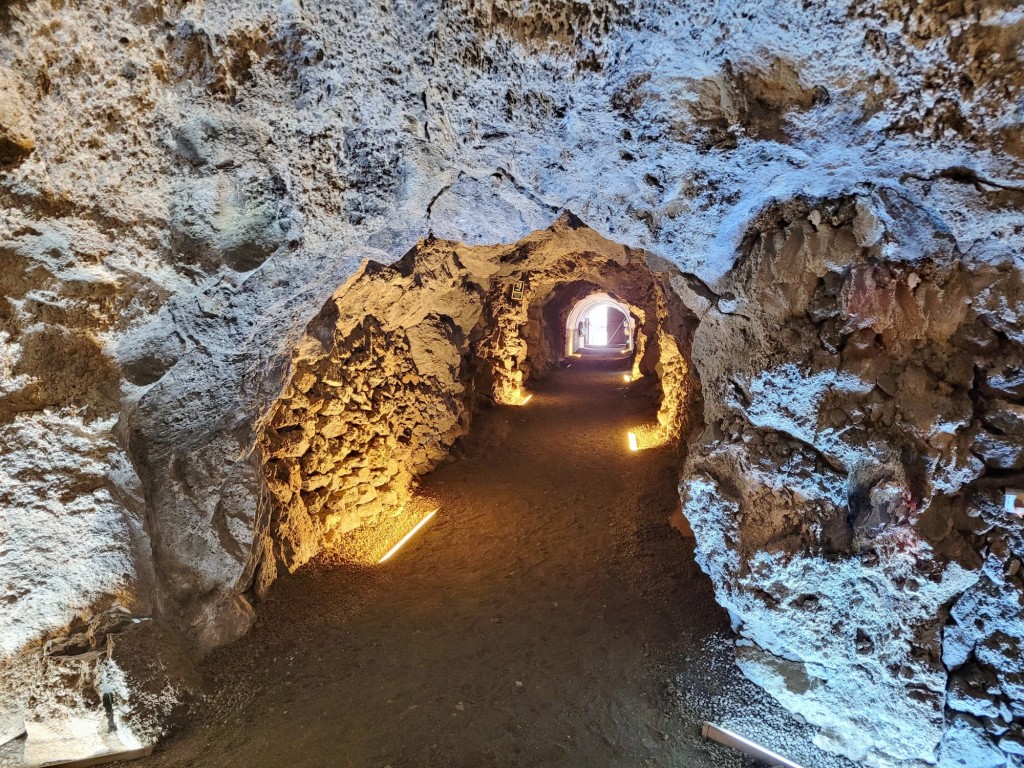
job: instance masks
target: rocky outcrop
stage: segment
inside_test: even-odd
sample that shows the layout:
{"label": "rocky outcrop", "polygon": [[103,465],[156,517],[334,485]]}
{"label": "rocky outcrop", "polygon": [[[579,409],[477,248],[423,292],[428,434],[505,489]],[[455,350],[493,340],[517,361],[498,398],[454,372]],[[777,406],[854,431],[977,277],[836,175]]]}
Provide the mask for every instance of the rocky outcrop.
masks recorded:
{"label": "rocky outcrop", "polygon": [[[1002,486],[1020,482],[1021,18],[1015,2],[483,2],[359,5],[258,1],[244,4],[0,4],[0,650],[19,670],[39,669],[45,643],[112,611],[162,618],[190,647],[228,643],[249,628],[252,587],[307,555],[272,530],[317,530],[273,515],[258,444],[269,419],[313,420],[308,404],[276,405],[296,382],[311,323],[367,259],[390,266],[429,235],[464,244],[514,243],[572,209],[598,234],[670,267],[668,285],[701,321],[692,359],[651,338],[651,360],[670,392],[709,386],[709,429],[688,470],[688,494],[699,479],[720,520],[698,516],[707,567],[752,644],[741,652],[746,670],[792,707],[823,724],[830,745],[854,752],[854,738],[880,763],[911,753],[950,764],[975,750],[1015,755],[1019,741],[1013,662],[997,649],[1012,627],[1013,527],[995,512]],[[823,622],[839,610],[782,595],[770,574],[828,579],[862,598],[864,620],[891,583],[908,585],[898,609],[913,642],[887,635],[888,623],[839,630],[811,655],[808,645],[822,636],[782,618],[817,614]],[[920,731],[837,726],[817,714],[869,676],[871,691],[903,701]],[[501,378],[512,390],[552,361],[528,314],[525,346],[512,336]],[[651,305],[670,337],[683,340],[694,322],[668,290]],[[318,366],[356,341],[366,311],[322,343]],[[974,650],[958,667],[945,659],[947,610]],[[26,715],[25,683],[6,677],[2,700]],[[674,430],[692,415],[668,397],[662,419]],[[428,323],[423,347],[440,343],[447,322]],[[465,421],[446,401],[442,433]],[[391,362],[406,377],[413,341]],[[610,256],[624,274],[633,264],[621,248]],[[717,475],[709,469],[735,453],[736,466]],[[408,337],[406,324],[391,325],[388,339]]]}
{"label": "rocky outcrop", "polygon": [[[381,524],[404,509],[415,480],[439,464],[457,438],[468,432],[470,335],[481,320],[482,298],[473,278],[487,280],[487,275],[460,274],[451,245],[409,253],[407,269],[394,269],[370,263],[328,303],[308,330],[308,340],[299,347],[290,383],[271,412],[258,444],[266,463],[263,469],[272,498],[271,522],[256,588],[263,592],[276,575],[277,567],[291,571],[356,528]],[[373,563],[389,545],[380,550],[352,553]]]}
{"label": "rocky outcrop", "polygon": [[[985,754],[998,755],[997,743],[1011,728],[1017,692],[999,676],[1016,674],[1016,662],[997,655],[1014,646],[1022,588],[1009,574],[1019,553],[1020,519],[997,512],[1006,470],[1013,470],[1014,405],[998,398],[1010,361],[1023,359],[1020,342],[995,328],[1006,321],[993,318],[980,295],[1014,296],[1020,276],[1004,265],[967,266],[941,231],[919,225],[929,214],[890,192],[816,205],[809,202],[780,209],[751,235],[742,260],[719,289],[731,295],[703,315],[693,346],[705,387],[707,429],[692,451],[681,489],[702,565],[711,575],[741,637],[736,654],[742,670],[786,705],[821,728],[821,745],[875,765],[905,765],[920,761],[953,766],[966,738]],[[971,602],[1001,591],[1010,599],[986,611]],[[724,344],[747,348],[747,355],[715,354]],[[991,655],[984,650],[992,635],[999,637]]]}
{"label": "rocky outcrop", "polygon": [[191,659],[171,628],[133,617],[125,609],[115,608],[96,615],[89,623],[75,622],[64,635],[52,638],[40,649],[31,649],[5,659],[0,666],[0,675],[6,691],[15,693],[17,697],[6,699],[0,713],[0,724],[7,739],[26,733],[22,756],[27,766],[48,765],[75,755],[85,758],[135,751],[149,747],[166,732],[172,711],[187,691],[199,690]]}

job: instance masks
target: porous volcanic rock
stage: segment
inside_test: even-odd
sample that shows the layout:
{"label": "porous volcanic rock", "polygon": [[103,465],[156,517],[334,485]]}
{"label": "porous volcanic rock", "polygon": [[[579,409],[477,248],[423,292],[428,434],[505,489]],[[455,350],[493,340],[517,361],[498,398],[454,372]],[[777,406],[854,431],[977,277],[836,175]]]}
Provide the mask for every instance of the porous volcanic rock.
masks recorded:
{"label": "porous volcanic rock", "polygon": [[[707,429],[691,451],[681,489],[702,565],[711,575],[740,635],[736,656],[743,671],[790,708],[821,728],[820,745],[872,764],[952,763],[943,735],[959,739],[976,721],[951,718],[950,710],[1010,723],[1017,692],[1001,678],[1018,674],[1013,652],[998,644],[984,654],[986,637],[1019,637],[1021,584],[1002,575],[1018,552],[1024,520],[990,511],[1001,502],[999,470],[1013,469],[1008,436],[990,433],[993,423],[1016,429],[1009,403],[986,395],[988,373],[1024,356],[1024,347],[1007,335],[993,335],[993,321],[975,298],[986,291],[1011,296],[1019,289],[1020,273],[1003,265],[966,265],[941,231],[881,224],[914,212],[910,201],[891,193],[780,207],[749,234],[741,261],[719,288],[729,294],[700,319],[693,354],[701,364]],[[1002,601],[986,610],[965,608],[983,594]],[[723,343],[746,347],[747,355],[713,355]],[[984,588],[991,570],[999,574],[998,589]]]}
{"label": "porous volcanic rock", "polygon": [[[664,360],[666,378],[701,377],[707,428],[691,453],[682,487],[704,565],[738,624],[742,667],[782,702],[820,726],[825,746],[887,766],[1019,758],[1023,717],[1015,657],[1022,553],[1017,520],[1002,509],[1001,490],[1022,485],[1016,414],[1024,396],[1022,295],[1024,179],[1020,64],[1024,19],[1015,0],[806,2],[799,0],[382,3],[279,2],[50,4],[16,0],[0,4],[0,553],[3,737],[44,711],[55,728],[62,722],[60,688],[40,686],[46,644],[108,615],[129,615],[135,636],[174,637],[200,651],[239,637],[252,624],[254,589],[265,580],[273,521],[259,440],[267,419],[290,386],[312,322],[367,259],[391,268],[426,236],[473,245],[513,244],[570,209],[602,237],[672,266],[664,309],[679,329],[699,318],[689,370]],[[518,347],[508,383],[529,370],[529,343]],[[430,324],[423,349],[440,340],[440,325]]]}
{"label": "porous volcanic rock", "polygon": [[[262,595],[280,571],[293,571],[327,546],[358,562],[373,562],[385,552],[390,520],[404,513],[418,479],[444,461],[457,440],[467,434],[476,402],[520,405],[528,394],[527,382],[548,372],[563,353],[561,333],[573,301],[599,288],[626,301],[637,322],[641,351],[636,358],[635,373],[658,383],[660,430],[673,441],[692,424],[693,405],[699,402],[699,388],[686,362],[693,326],[669,285],[669,272],[653,273],[644,256],[605,239],[568,213],[546,229],[509,246],[470,246],[434,238],[423,241],[392,266],[369,262],[331,298],[310,324],[293,357],[289,384],[261,422],[258,445],[270,498],[267,530],[261,530],[254,592]],[[345,537],[362,528],[358,542]]]}

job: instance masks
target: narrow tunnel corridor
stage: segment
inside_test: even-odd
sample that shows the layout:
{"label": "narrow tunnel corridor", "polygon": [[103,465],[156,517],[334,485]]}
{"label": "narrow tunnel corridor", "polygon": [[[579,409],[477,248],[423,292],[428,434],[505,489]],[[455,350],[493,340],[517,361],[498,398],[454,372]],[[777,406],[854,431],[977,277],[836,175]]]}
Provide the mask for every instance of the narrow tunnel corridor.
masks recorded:
{"label": "narrow tunnel corridor", "polygon": [[531,766],[753,768],[753,763],[708,743],[703,719],[811,768],[1024,768],[1024,0],[592,0],[0,2],[0,768],[77,768],[132,757],[166,768],[272,766]]}
{"label": "narrow tunnel corridor", "polygon": [[[757,719],[780,712],[726,660],[728,617],[714,601],[711,584],[693,560],[693,544],[666,525],[677,505],[678,454],[671,445],[630,453],[626,433],[656,417],[642,383],[623,384],[629,361],[610,353],[578,359],[535,384],[530,404],[482,410],[454,460],[425,478],[417,503],[441,511],[402,551],[384,565],[356,565],[322,557],[273,587],[253,633],[214,654],[204,664],[214,694],[190,713],[187,726],[145,765],[159,766],[515,766],[739,766],[747,763],[699,737],[700,718],[722,715],[727,702],[743,701]],[[690,662],[679,677],[680,659]]]}

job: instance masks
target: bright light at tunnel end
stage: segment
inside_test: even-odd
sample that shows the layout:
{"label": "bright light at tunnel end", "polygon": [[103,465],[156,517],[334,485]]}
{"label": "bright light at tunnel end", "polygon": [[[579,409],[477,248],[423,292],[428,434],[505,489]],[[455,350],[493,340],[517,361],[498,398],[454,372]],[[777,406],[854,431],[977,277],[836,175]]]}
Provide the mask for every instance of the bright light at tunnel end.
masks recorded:
{"label": "bright light at tunnel end", "polygon": [[379,560],[377,564],[381,564],[387,561],[407,543],[439,510],[439,508],[430,512]]}
{"label": "bright light at tunnel end", "polygon": [[637,437],[635,432],[629,430],[628,435],[628,443],[630,451],[635,452],[639,451]]}

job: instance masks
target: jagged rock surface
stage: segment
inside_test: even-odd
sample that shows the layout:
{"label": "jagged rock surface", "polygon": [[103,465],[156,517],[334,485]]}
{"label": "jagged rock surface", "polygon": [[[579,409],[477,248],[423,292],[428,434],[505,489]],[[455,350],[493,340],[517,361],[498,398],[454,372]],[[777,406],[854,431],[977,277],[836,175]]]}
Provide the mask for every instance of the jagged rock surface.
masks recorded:
{"label": "jagged rock surface", "polygon": [[[1016,661],[1009,659],[1020,633],[1022,585],[1016,575],[1024,521],[999,509],[1007,452],[989,448],[1013,441],[1014,408],[993,396],[1024,355],[1020,341],[1002,332],[985,296],[1015,296],[1021,283],[1009,252],[1001,263],[968,266],[957,257],[949,239],[923,226],[907,226],[914,211],[904,198],[891,194],[850,199],[819,208],[809,204],[781,207],[750,236],[743,258],[722,287],[730,296],[702,316],[693,353],[701,361],[708,427],[690,455],[681,490],[703,567],[711,574],[742,638],[737,658],[745,673],[821,729],[820,745],[874,765],[951,764],[947,742],[979,721],[951,718],[950,711],[982,717],[989,752],[1014,721]],[[747,355],[713,355],[723,342],[746,346]],[[981,598],[1001,601],[985,610],[966,607]],[[989,572],[999,574],[998,586],[986,588]]]}
{"label": "jagged rock surface", "polygon": [[[640,322],[638,334],[645,351],[636,360],[636,372],[660,382],[661,420],[667,435],[674,438],[691,423],[686,402],[699,402],[699,391],[685,362],[692,334],[679,302],[674,316],[668,311],[668,274],[654,275],[642,255],[604,239],[569,214],[547,229],[510,246],[471,246],[433,239],[421,243],[392,268],[371,262],[331,298],[310,325],[292,360],[290,382],[262,422],[258,443],[270,495],[269,528],[257,532],[260,556],[254,591],[263,593],[280,570],[293,571],[328,546],[355,560],[373,562],[383,553],[373,529],[388,533],[387,521],[403,512],[418,479],[445,460],[457,439],[468,433],[475,401],[520,405],[526,395],[529,378],[542,375],[559,357],[560,335],[551,320],[564,327],[573,296],[601,287],[631,303]],[[346,534],[365,527],[358,542],[346,541]],[[518,283],[522,295],[511,296]]]}
{"label": "jagged rock surface", "polygon": [[[512,243],[571,208],[602,235],[677,265],[672,285],[702,322],[693,360],[709,397],[706,434],[688,470],[685,495],[705,488],[721,519],[693,512],[709,571],[753,644],[740,651],[747,671],[789,706],[822,723],[828,745],[893,765],[910,754],[952,766],[965,755],[1020,756],[1019,674],[1011,649],[1019,633],[1019,538],[996,497],[1020,475],[1022,217],[1021,13],[1014,0],[803,2],[519,2],[348,4],[314,2],[44,4],[15,1],[0,5],[0,369],[1,654],[40,660],[43,642],[110,612],[161,616],[203,649],[236,638],[252,621],[250,598],[269,530],[257,429],[282,394],[309,323],[366,258],[393,264],[426,234],[473,244]],[[893,602],[908,635],[895,639],[879,624],[842,628],[812,655],[807,647],[841,602],[769,596],[784,571],[862,595]],[[859,721],[863,699],[853,690],[869,669],[873,687],[922,728],[903,741]],[[19,673],[4,674],[5,701],[26,701]],[[790,690],[793,665],[811,665],[807,690]],[[710,472],[733,454],[735,488]],[[2,734],[17,732],[20,704]]]}

